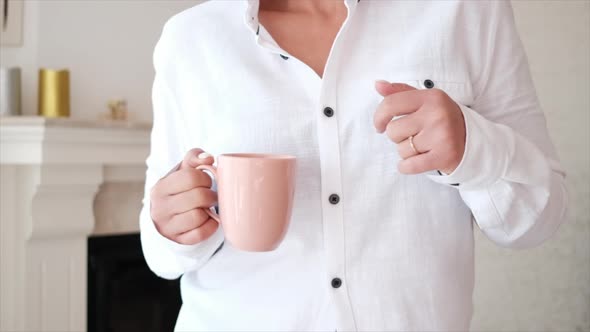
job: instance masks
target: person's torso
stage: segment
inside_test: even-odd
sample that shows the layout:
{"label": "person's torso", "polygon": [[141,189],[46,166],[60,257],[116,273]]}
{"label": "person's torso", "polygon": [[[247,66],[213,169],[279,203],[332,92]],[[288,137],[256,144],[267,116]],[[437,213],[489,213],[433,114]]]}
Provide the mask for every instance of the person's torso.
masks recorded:
{"label": "person's torso", "polygon": [[[478,38],[476,20],[468,16],[479,11],[474,6],[456,2],[397,2],[364,0],[357,4],[335,42],[322,80],[303,63],[281,51],[262,27],[244,24],[245,6],[223,1],[198,6],[177,16],[179,52],[175,57],[173,88],[183,121],[181,127],[184,151],[197,146],[213,154],[244,152],[292,154],[298,158],[297,180],[293,215],[288,233],[278,250],[268,253],[242,253],[226,245],[202,268],[183,277],[183,306],[177,329],[316,330],[321,329],[402,330],[467,329],[470,321],[473,284],[473,240],[471,215],[456,189],[433,182],[424,175],[402,175],[397,170],[398,156],[394,144],[373,128],[373,114],[381,98],[373,88],[376,79],[405,83],[423,89],[428,79],[460,103],[468,105],[473,101],[472,85],[478,74],[474,72],[469,48],[470,38]],[[331,204],[327,198],[334,193],[340,196],[339,204]],[[332,278],[340,278],[343,283],[338,289],[331,286]],[[328,117],[323,110],[332,107],[334,114]]]}

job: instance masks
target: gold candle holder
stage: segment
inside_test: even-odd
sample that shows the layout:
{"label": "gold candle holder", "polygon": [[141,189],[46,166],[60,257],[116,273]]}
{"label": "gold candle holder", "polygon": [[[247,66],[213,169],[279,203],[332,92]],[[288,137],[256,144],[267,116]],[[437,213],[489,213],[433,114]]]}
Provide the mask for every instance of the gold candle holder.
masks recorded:
{"label": "gold candle holder", "polygon": [[38,115],[46,117],[69,117],[70,113],[70,102],[69,79],[69,70],[62,70],[40,69],[39,72],[39,82]]}

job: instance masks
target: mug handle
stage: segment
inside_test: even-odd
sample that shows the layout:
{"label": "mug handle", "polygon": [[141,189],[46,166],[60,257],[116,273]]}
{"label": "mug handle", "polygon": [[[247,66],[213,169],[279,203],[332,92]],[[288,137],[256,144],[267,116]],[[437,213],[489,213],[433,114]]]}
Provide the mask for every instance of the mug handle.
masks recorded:
{"label": "mug handle", "polygon": [[[207,171],[211,173],[213,177],[214,181],[217,181],[218,176],[217,173],[217,169],[215,166],[205,165],[201,165],[195,168],[198,170]],[[213,219],[217,221],[218,223],[222,223],[220,217],[217,213],[213,211],[213,208],[207,208],[209,209],[204,209],[207,214]]]}

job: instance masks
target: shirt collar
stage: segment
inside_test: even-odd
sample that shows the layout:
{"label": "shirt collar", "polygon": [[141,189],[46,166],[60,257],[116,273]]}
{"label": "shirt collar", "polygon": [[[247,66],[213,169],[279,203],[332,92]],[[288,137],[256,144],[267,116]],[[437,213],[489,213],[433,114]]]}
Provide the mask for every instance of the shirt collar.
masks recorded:
{"label": "shirt collar", "polygon": [[258,18],[259,4],[259,0],[248,0],[246,1],[247,5],[246,11],[244,15],[244,21],[246,24],[250,29],[251,30],[256,33],[259,31],[259,22]]}
{"label": "shirt collar", "polygon": [[[251,31],[258,35],[259,29],[259,22],[258,18],[259,4],[259,0],[246,0],[247,7],[245,12],[244,21]],[[360,0],[343,0],[348,10],[347,20],[353,15],[356,8],[357,4]]]}

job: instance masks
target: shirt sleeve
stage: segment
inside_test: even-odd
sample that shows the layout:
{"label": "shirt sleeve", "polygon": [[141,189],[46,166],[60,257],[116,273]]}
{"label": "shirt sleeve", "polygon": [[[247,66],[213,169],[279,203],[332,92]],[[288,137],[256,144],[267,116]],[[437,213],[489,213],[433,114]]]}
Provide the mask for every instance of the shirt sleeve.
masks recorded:
{"label": "shirt sleeve", "polygon": [[178,168],[179,162],[183,157],[186,150],[179,119],[179,111],[175,97],[170,86],[173,76],[173,68],[174,58],[172,57],[170,36],[165,27],[162,35],[154,51],[154,65],[156,72],[152,93],[153,111],[153,126],[151,136],[151,146],[150,153],[146,161],[147,165],[145,191],[142,210],[140,214],[140,228],[142,248],[147,264],[154,273],[161,277],[168,279],[174,279],[189,271],[197,269],[207,261],[221,245],[224,239],[221,227],[208,239],[195,245],[185,245],[179,244],[164,237],[157,231],[150,214],[150,191],[157,181]]}
{"label": "shirt sleeve", "polygon": [[567,199],[564,179],[565,175],[549,136],[544,115],[539,104],[529,70],[526,55],[517,32],[510,2],[506,1],[489,2],[491,22],[487,38],[483,38],[481,47],[484,51],[484,64],[480,78],[474,83],[475,101],[470,107],[460,105],[465,121],[466,131],[466,145],[463,159],[453,173],[441,176],[429,175],[436,182],[455,186],[470,209],[478,226],[488,238],[502,246],[520,248],[535,246],[551,236],[565,218]]}

